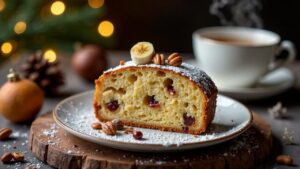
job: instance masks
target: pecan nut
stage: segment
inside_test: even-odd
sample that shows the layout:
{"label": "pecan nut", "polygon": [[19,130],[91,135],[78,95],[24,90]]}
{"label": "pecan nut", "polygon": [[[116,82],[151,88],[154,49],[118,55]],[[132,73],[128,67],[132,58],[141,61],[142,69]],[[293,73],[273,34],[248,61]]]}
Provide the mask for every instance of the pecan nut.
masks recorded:
{"label": "pecan nut", "polygon": [[164,65],[165,63],[165,56],[162,54],[155,54],[153,58],[153,63],[160,65]]}
{"label": "pecan nut", "polygon": [[122,121],[118,119],[116,119],[112,120],[112,122],[113,124],[117,130],[123,130],[124,126]]}
{"label": "pecan nut", "polygon": [[113,124],[113,123],[109,121],[107,122],[102,124],[102,130],[105,134],[110,135],[116,135],[116,128]]}
{"label": "pecan nut", "polygon": [[125,64],[125,61],[124,60],[120,60],[119,63],[120,67],[121,66]]}
{"label": "pecan nut", "polygon": [[182,63],[182,57],[177,53],[172,53],[168,58],[168,64],[172,66],[180,66]]}

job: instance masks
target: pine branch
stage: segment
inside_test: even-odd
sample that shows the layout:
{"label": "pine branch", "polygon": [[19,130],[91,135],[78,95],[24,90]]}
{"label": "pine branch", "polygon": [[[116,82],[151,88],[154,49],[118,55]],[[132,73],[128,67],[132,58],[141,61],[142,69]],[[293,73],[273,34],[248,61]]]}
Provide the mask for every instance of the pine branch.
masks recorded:
{"label": "pine branch", "polygon": [[[96,18],[97,16],[101,16],[105,11],[105,9],[101,9],[95,10],[88,7],[83,7],[85,8],[76,11],[72,11],[67,13],[60,16],[52,16],[46,19],[40,20],[34,20],[29,24],[27,29],[23,34],[22,36],[25,36],[38,34],[43,33],[48,34],[46,33],[52,32],[59,31],[64,28],[74,29],[73,25],[79,25],[82,23],[80,22],[92,21],[91,18]],[[0,41],[6,39],[10,39],[14,38],[19,35],[14,34],[12,29],[14,28],[9,26],[7,27],[11,27],[6,30],[8,32],[12,32],[12,33],[1,34],[0,37]]]}
{"label": "pine branch", "polygon": [[[23,20],[30,24],[31,20],[32,21],[38,10],[42,3],[44,1],[42,0],[24,0],[26,1],[22,1],[22,4],[18,6],[17,11],[14,17],[9,20],[6,24],[6,27],[3,28],[0,33],[0,41],[3,40],[11,38],[15,36],[15,34],[13,30],[15,25],[19,20]],[[2,31],[2,36],[1,34]]]}
{"label": "pine branch", "polygon": [[[76,29],[68,29],[68,33],[66,33],[63,35],[56,35],[60,37],[62,36],[66,39],[68,39],[74,41],[78,41],[84,43],[101,43],[104,47],[108,47],[116,45],[114,44],[116,43],[114,38],[113,37],[107,38],[104,37],[99,35],[98,31],[97,33],[97,28],[95,25],[92,30],[90,26],[79,26],[81,27],[76,27]],[[64,33],[63,31],[62,33]],[[74,36],[75,35],[77,36]]]}
{"label": "pine branch", "polygon": [[[17,43],[17,47],[14,51],[22,49],[31,50],[50,48],[56,49],[56,50],[60,49],[72,51],[74,46],[74,42],[91,43],[100,44],[107,47],[114,45],[115,41],[113,37],[105,38],[99,35],[97,31],[97,25],[106,10],[104,6],[99,9],[93,9],[89,7],[86,2],[69,0],[69,6],[65,12],[61,15],[57,16],[50,15],[42,18],[39,13],[43,5],[53,2],[49,0],[46,1],[42,0],[6,0],[6,6],[4,11],[0,12],[0,44],[5,41],[10,40],[15,40]],[[27,25],[26,31],[19,35],[14,32],[14,26],[19,20],[25,21]]]}
{"label": "pine branch", "polygon": [[[14,17],[15,9],[17,8],[18,4],[18,0],[8,0],[10,1],[6,1],[6,5],[4,10],[0,12],[0,25],[4,25],[4,23],[6,23],[13,15]],[[2,26],[0,26],[0,31],[1,29],[2,28],[4,27]]]}
{"label": "pine branch", "polygon": [[31,28],[27,33],[45,33],[50,31],[59,29],[65,27],[69,28],[74,29],[74,27],[71,27],[77,24],[82,26],[81,22],[85,22],[87,21],[92,22],[92,18],[96,18],[98,16],[102,16],[106,9],[102,8],[97,10],[92,9],[88,7],[84,7],[83,9],[78,10],[69,12],[60,16],[54,16],[47,19],[43,20],[36,21],[32,23]]}
{"label": "pine branch", "polygon": [[[74,46],[75,42],[87,43],[91,43],[100,44],[106,47],[109,47],[115,44],[115,42],[114,38],[101,38],[101,37],[97,32],[93,33],[94,32],[89,32],[85,33],[88,28],[86,28],[86,30],[81,29],[77,31],[82,33],[82,39],[81,37],[73,36],[71,35],[75,32],[72,31],[69,35],[71,36],[69,36],[64,35],[63,39],[61,34],[60,34],[44,36],[42,34],[34,36],[28,37],[26,38],[26,42],[24,41],[19,41],[24,43],[19,44],[19,46],[21,46],[27,50],[35,50],[39,49],[52,48],[57,50],[72,51]],[[85,35],[89,35],[86,38]]]}

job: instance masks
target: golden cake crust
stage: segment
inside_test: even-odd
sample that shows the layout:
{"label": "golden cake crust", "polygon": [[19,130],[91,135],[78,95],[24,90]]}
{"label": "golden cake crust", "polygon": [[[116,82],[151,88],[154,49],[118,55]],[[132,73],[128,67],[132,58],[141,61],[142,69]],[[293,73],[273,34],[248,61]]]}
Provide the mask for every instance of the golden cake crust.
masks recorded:
{"label": "golden cake crust", "polygon": [[[212,81],[208,78],[209,83],[205,86],[201,85],[202,83],[197,82],[192,79],[192,78],[175,71],[166,69],[162,69],[158,67],[151,67],[125,66],[127,67],[122,67],[117,69],[106,72],[95,81],[96,88],[94,98],[94,104],[95,116],[101,121],[107,121],[112,120],[101,116],[101,111],[97,102],[100,98],[99,92],[102,91],[102,84],[104,80],[112,74],[114,73],[116,74],[124,71],[127,70],[134,72],[139,69],[143,69],[143,71],[151,70],[156,71],[162,71],[166,73],[175,73],[181,75],[182,78],[186,78],[191,82],[193,83],[191,84],[197,88],[197,90],[201,90],[204,94],[202,102],[202,106],[201,106],[205,113],[204,114],[202,119],[200,128],[196,130],[187,131],[189,132],[187,133],[194,134],[199,134],[204,132],[213,119],[214,117],[216,104],[217,92],[218,92],[216,87]],[[129,121],[123,120],[121,121],[126,125],[137,127],[149,128],[162,130],[164,131],[185,132],[184,130],[175,129],[175,128],[156,125],[151,125],[140,122],[135,122],[133,123]]]}

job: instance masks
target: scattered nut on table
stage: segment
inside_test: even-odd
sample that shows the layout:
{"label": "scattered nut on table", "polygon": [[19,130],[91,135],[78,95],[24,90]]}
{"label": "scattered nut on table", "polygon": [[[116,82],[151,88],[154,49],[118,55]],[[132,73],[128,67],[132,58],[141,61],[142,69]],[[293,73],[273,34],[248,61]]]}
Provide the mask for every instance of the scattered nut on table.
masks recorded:
{"label": "scattered nut on table", "polygon": [[1,157],[1,159],[2,163],[6,164],[11,162],[13,158],[13,157],[12,153],[8,152],[6,153],[4,153]]}
{"label": "scattered nut on table", "polygon": [[278,164],[287,165],[293,165],[293,158],[289,155],[280,155],[276,157],[276,161]]}
{"label": "scattered nut on table", "polygon": [[17,162],[23,162],[24,160],[24,154],[21,152],[13,152],[12,155],[13,155],[13,159]]}
{"label": "scattered nut on table", "polygon": [[1,141],[4,140],[8,139],[9,137],[12,133],[12,129],[8,128],[4,128],[0,129],[0,139]]}

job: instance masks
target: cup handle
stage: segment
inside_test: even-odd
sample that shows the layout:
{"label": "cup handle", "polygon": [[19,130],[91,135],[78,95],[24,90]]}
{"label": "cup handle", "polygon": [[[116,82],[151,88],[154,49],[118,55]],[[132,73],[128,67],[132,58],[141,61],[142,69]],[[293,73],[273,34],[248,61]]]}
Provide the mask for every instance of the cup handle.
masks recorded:
{"label": "cup handle", "polygon": [[[270,63],[269,68],[266,74],[275,70],[279,68],[287,65],[291,63],[295,60],[296,54],[296,50],[293,43],[291,41],[285,40],[283,41],[282,41],[276,50],[276,52],[273,58],[273,60],[271,64]],[[283,60],[276,59],[276,56],[282,52],[284,50],[286,50],[288,53],[288,57]]]}

